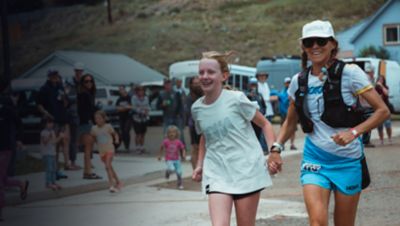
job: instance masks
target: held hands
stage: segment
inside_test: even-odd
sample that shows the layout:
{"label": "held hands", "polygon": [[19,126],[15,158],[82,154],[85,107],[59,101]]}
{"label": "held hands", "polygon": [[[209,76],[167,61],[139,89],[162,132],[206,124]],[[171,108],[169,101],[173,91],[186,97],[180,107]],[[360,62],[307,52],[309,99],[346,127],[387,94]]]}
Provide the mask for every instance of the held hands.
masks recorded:
{"label": "held hands", "polygon": [[282,171],[282,167],[283,163],[280,154],[276,152],[270,152],[267,163],[268,169],[271,175],[273,175],[281,171]]}
{"label": "held hands", "polygon": [[202,167],[198,166],[194,169],[194,170],[192,174],[192,180],[196,181],[197,182],[201,182],[202,178]]}

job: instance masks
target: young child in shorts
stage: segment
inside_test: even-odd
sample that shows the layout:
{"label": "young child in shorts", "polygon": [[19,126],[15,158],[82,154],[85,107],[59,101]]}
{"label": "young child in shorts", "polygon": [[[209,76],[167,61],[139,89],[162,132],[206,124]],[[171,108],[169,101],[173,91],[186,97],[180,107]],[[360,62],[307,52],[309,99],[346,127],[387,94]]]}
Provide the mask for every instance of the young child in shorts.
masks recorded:
{"label": "young child in shorts", "polygon": [[109,191],[112,193],[119,192],[122,187],[122,183],[119,179],[112,165],[112,161],[114,156],[115,151],[114,142],[119,144],[119,137],[118,135],[110,124],[106,122],[107,118],[105,111],[97,111],[94,116],[94,118],[96,125],[93,126],[91,130],[91,135],[94,137],[97,144],[100,157],[105,166],[109,182]]}
{"label": "young child in shorts", "polygon": [[186,155],[186,150],[183,142],[179,139],[180,135],[180,131],[176,126],[172,125],[167,128],[167,138],[163,140],[158,158],[159,162],[162,158],[163,153],[165,150],[165,159],[167,167],[165,177],[169,179],[170,174],[175,172],[177,176],[177,187],[182,190],[183,188],[182,176],[182,172],[181,159],[185,161]]}

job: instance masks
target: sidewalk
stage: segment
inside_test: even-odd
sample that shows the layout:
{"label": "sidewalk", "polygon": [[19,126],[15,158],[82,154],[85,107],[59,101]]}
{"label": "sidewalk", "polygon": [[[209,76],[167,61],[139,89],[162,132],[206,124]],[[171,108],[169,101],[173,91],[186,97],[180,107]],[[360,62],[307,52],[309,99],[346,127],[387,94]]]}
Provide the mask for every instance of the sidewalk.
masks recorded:
{"label": "sidewalk", "polygon": [[[23,201],[19,200],[19,191],[15,190],[10,190],[6,192],[6,201],[7,205],[15,205],[57,198],[90,192],[108,189],[107,175],[104,166],[100,160],[99,156],[95,154],[92,161],[94,167],[93,171],[103,177],[101,180],[88,180],[82,179],[83,170],[73,171],[64,171],[68,178],[59,180],[58,183],[64,188],[59,191],[55,191],[45,188],[45,177],[44,172],[30,174],[16,177],[18,179],[30,181],[29,192],[27,200]],[[162,182],[164,175],[165,165],[164,161],[157,161],[156,156],[158,152],[158,145],[161,143],[160,128],[150,128],[146,144],[147,149],[150,153],[143,155],[123,153],[118,153],[113,161],[113,165],[117,173],[126,186],[136,184],[153,181],[157,181]],[[298,147],[299,151],[285,151],[281,153],[283,158],[292,155],[297,155],[302,153],[302,148],[304,144],[304,135],[299,129],[296,135],[295,145]],[[184,177],[190,177],[192,171],[190,161],[185,161],[183,167]],[[400,121],[393,123],[393,137],[400,136]],[[77,165],[83,165],[83,153],[78,153]],[[37,146],[33,146],[30,154],[39,157],[38,154]],[[377,132],[374,130],[372,134],[372,140],[377,144]],[[273,125],[276,132],[279,130],[279,125]],[[287,150],[289,145],[287,142],[286,148]],[[185,138],[188,140],[188,136]]]}

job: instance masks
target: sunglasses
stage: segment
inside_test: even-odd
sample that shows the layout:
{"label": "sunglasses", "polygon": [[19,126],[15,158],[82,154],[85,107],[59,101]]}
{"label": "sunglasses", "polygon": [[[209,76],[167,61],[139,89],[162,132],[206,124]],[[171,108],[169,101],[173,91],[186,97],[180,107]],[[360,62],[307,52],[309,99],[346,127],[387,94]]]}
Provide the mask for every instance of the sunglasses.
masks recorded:
{"label": "sunglasses", "polygon": [[310,48],[315,44],[313,43],[317,43],[318,46],[321,47],[325,46],[332,38],[307,38],[302,40],[302,43],[305,48]]}
{"label": "sunglasses", "polygon": [[84,80],[84,83],[93,83],[93,80]]}

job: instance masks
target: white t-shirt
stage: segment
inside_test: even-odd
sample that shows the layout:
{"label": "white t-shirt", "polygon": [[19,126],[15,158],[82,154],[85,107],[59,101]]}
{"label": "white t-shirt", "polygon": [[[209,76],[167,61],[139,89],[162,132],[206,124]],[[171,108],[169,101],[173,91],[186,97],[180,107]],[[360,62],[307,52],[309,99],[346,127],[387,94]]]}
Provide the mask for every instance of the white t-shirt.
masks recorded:
{"label": "white t-shirt", "polygon": [[259,94],[261,94],[265,102],[266,106],[266,112],[265,116],[273,116],[274,114],[272,105],[270,101],[270,89],[268,83],[265,81],[264,83],[258,82],[258,90]]}
{"label": "white t-shirt", "polygon": [[53,132],[55,137],[55,133],[54,130],[53,130],[43,129],[40,134],[41,138],[41,140],[44,139],[49,141],[45,144],[41,142],[40,147],[42,157],[43,156],[48,156],[46,155],[55,156],[56,154],[56,145],[55,141],[56,137],[49,139],[50,137]]}
{"label": "white t-shirt", "polygon": [[104,154],[107,152],[115,152],[115,147],[114,147],[112,134],[115,132],[112,126],[108,123],[107,123],[100,127],[97,125],[92,126],[91,131],[91,135],[95,137],[98,146],[98,150],[100,154]]}
{"label": "white t-shirt", "polygon": [[242,92],[236,91],[222,90],[221,94],[215,102],[209,105],[203,103],[204,97],[199,98],[192,106],[192,113],[197,133],[205,135],[206,151],[203,168],[202,186],[203,192],[210,191],[215,191],[233,194],[243,194],[255,191],[263,188],[272,184],[271,180],[265,165],[265,159],[263,155],[262,149],[256,137],[250,122],[255,115],[257,107],[252,103],[248,99]]}
{"label": "white t-shirt", "polygon": [[[308,79],[308,92],[306,96],[306,101],[311,118],[314,124],[314,129],[312,133],[306,134],[314,144],[325,151],[338,156],[357,159],[362,156],[362,145],[360,145],[360,140],[356,139],[352,142],[345,146],[339,146],[332,140],[331,136],[339,132],[339,131],[348,130],[348,128],[333,128],[324,123],[321,119],[321,116],[324,110],[323,87],[324,82],[320,80],[317,76],[312,75],[311,70]],[[373,87],[364,71],[355,64],[347,65],[343,68],[341,88],[342,95],[344,102],[348,105],[352,105],[357,101],[356,96],[372,88]],[[295,101],[295,93],[298,88],[298,78],[299,74],[296,74],[293,78],[288,90],[289,96]]]}

